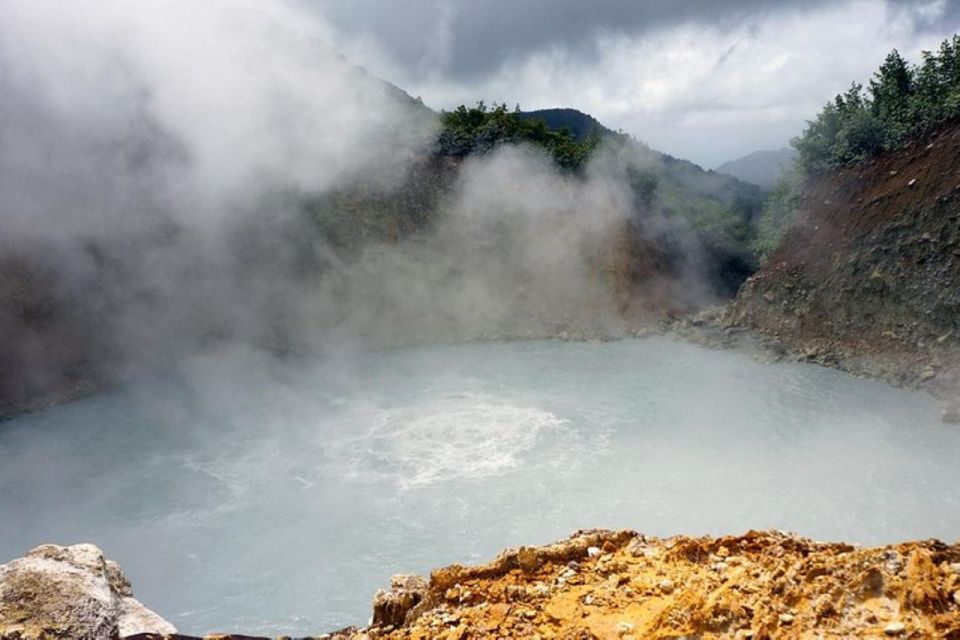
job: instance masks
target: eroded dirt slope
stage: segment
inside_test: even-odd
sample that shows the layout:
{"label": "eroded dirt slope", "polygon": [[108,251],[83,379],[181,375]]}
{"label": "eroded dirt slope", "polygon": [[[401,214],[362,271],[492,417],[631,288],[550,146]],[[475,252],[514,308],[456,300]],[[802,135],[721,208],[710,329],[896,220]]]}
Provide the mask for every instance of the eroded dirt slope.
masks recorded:
{"label": "eroded dirt slope", "polygon": [[812,180],[807,189],[796,225],[789,231],[777,251],[758,272],[745,283],[725,316],[725,325],[759,331],[776,347],[819,362],[887,378],[894,383],[927,387],[935,393],[955,394],[960,385],[958,354],[960,347],[960,126],[954,125],[923,141],[917,141],[901,151],[886,154],[858,166]]}

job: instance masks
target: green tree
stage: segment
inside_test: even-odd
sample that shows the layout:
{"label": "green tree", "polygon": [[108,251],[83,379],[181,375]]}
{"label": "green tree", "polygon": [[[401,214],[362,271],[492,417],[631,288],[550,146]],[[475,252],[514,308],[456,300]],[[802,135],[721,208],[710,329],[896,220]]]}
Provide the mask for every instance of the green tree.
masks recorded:
{"label": "green tree", "polygon": [[783,236],[794,221],[796,213],[799,209],[803,183],[803,175],[799,170],[795,169],[783,174],[764,204],[762,212],[757,223],[756,237],[752,247],[761,261],[767,260],[780,243]]}
{"label": "green tree", "polygon": [[914,71],[895,48],[887,57],[870,82],[870,113],[884,125],[887,138],[884,142],[887,147],[896,146],[909,135],[912,128],[911,101],[914,91]]}
{"label": "green tree", "polygon": [[937,52],[923,51],[921,65],[912,66],[895,50],[891,52],[870,81],[868,94],[864,93],[860,84],[853,83],[847,92],[838,96],[824,107],[814,120],[808,122],[804,132],[791,142],[800,153],[800,165],[809,172],[816,173],[858,161],[884,150],[897,149],[914,136],[923,135],[946,122],[960,118],[960,36],[956,35],[943,42]]}
{"label": "green tree", "polygon": [[563,168],[572,170],[580,168],[600,141],[599,136],[591,136],[579,144],[568,130],[550,131],[542,120],[523,119],[518,105],[512,112],[505,104],[494,105],[491,109],[481,100],[475,107],[469,108],[463,105],[450,112],[441,113],[441,130],[437,140],[437,151],[440,155],[459,156],[488,153],[500,145],[526,143],[541,147],[551,155],[556,163]]}

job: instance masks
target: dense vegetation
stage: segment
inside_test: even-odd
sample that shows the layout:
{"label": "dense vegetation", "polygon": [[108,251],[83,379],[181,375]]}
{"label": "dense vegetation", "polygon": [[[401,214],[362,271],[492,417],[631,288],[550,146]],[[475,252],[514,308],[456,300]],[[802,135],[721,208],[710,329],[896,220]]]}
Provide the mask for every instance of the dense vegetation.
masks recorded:
{"label": "dense vegetation", "polygon": [[769,194],[764,204],[762,212],[757,223],[753,248],[760,261],[766,260],[778,246],[787,228],[792,221],[799,206],[804,178],[803,172],[796,168],[783,173],[780,179]]}
{"label": "dense vegetation", "polygon": [[865,89],[862,84],[854,82],[849,90],[828,103],[801,135],[792,141],[799,152],[801,166],[810,173],[817,173],[856,162],[882,151],[898,148],[911,138],[925,134],[945,122],[960,118],[960,34],[942,42],[938,52],[923,52],[921,64],[911,65],[895,49],[888,55]]}
{"label": "dense vegetation", "polygon": [[[637,226],[653,226],[642,234],[657,234],[662,249],[680,261],[688,253],[702,256],[712,289],[722,296],[730,296],[759,263],[754,248],[756,222],[760,214],[764,194],[761,188],[655,151],[626,135],[610,130],[585,113],[570,109],[554,109],[532,112],[479,102],[473,107],[462,106],[430,116],[440,121],[431,151],[414,164],[398,187],[388,188],[360,180],[306,201],[307,224],[316,230],[301,234],[303,238],[322,237],[327,245],[351,254],[361,251],[372,240],[392,242],[425,231],[444,218],[444,210],[456,195],[459,159],[486,154],[504,145],[525,144],[542,149],[571,181],[585,180],[587,161],[604,152],[604,171],[620,174],[631,194]],[[704,249],[701,253],[690,248],[691,242]],[[305,254],[312,254],[311,243],[306,242]]]}
{"label": "dense vegetation", "polygon": [[616,137],[627,137],[621,132],[615,132],[605,126],[590,115],[573,108],[553,108],[519,112],[522,119],[541,120],[550,130],[559,131],[565,129],[569,131],[577,142],[583,142],[591,136],[598,135],[603,138]]}
{"label": "dense vegetation", "polygon": [[937,52],[923,52],[921,64],[910,65],[896,49],[891,52],[869,82],[867,88],[855,81],[850,89],[825,105],[818,115],[792,143],[799,153],[797,170],[785,173],[768,197],[757,225],[753,248],[761,260],[769,256],[779,243],[786,229],[793,221],[806,177],[836,169],[861,161],[880,152],[898,149],[912,139],[929,133],[943,124],[960,119],[960,34],[942,42]]}
{"label": "dense vegetation", "polygon": [[481,100],[475,107],[469,108],[463,105],[452,111],[445,111],[440,114],[441,128],[436,145],[438,155],[460,157],[488,152],[502,144],[528,143],[544,148],[563,169],[579,169],[601,141],[600,131],[592,132],[581,141],[577,140],[569,129],[550,129],[543,119],[524,117],[518,107],[511,112],[504,103],[489,109]]}

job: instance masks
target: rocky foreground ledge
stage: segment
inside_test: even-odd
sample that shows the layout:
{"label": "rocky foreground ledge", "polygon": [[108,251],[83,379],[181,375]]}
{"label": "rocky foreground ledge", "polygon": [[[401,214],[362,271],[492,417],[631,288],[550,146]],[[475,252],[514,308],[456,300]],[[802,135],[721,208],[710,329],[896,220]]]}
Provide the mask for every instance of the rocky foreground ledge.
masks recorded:
{"label": "rocky foreground ledge", "polygon": [[176,633],[175,628],[133,598],[131,585],[116,563],[105,559],[100,549],[90,544],[80,544],[67,547],[47,544],[31,550],[25,557],[0,566],[0,638],[6,640],[61,639],[110,639],[148,632],[164,634]]}
{"label": "rocky foreground ledge", "polygon": [[[456,638],[626,639],[737,638],[960,638],[960,544],[949,545],[936,541],[910,542],[878,548],[864,548],[842,543],[822,543],[779,532],[750,532],[740,537],[652,538],[630,531],[580,531],[564,541],[542,547],[524,547],[504,552],[489,564],[469,567],[455,565],[434,571],[428,580],[418,576],[394,576],[390,590],[375,595],[371,626],[315,636],[331,640]],[[84,544],[84,565],[98,577],[94,585],[100,597],[64,592],[59,602],[49,596],[68,582],[48,582],[57,572],[42,571],[34,576],[32,586],[10,581],[10,567],[38,556],[61,564],[63,553],[76,555],[76,548],[46,546],[0,569],[0,638],[114,638],[125,635],[142,640],[181,638],[140,604],[123,603],[130,589],[120,573]],[[136,634],[125,634],[132,628],[130,618],[123,622],[127,605],[140,626]],[[106,624],[84,627],[104,618],[89,611],[113,611]],[[72,604],[77,608],[74,618],[63,615]],[[246,638],[214,635],[206,638]]]}

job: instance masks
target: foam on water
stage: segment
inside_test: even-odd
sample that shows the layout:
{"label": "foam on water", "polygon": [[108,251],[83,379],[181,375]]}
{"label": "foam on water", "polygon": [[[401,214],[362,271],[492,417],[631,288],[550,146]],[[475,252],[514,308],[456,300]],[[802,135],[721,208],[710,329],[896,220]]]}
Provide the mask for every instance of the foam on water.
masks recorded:
{"label": "foam on water", "polygon": [[307,635],[366,621],[371,595],[395,573],[488,559],[504,547],[548,542],[585,527],[630,527],[656,535],[742,532],[750,528],[786,528],[812,537],[875,544],[910,538],[960,538],[960,430],[940,423],[936,405],[928,397],[809,365],[761,365],[738,353],[711,351],[659,338],[606,344],[539,342],[445,346],[367,354],[309,366],[270,370],[245,360],[204,359],[178,379],[143,383],[0,424],[0,562],[44,542],[95,542],[124,567],[140,599],[187,632],[229,631],[263,635]]}
{"label": "foam on water", "polygon": [[374,475],[383,474],[393,477],[403,488],[456,479],[480,478],[505,472],[519,464],[522,454],[533,448],[543,432],[560,429],[565,421],[551,413],[534,407],[505,403],[486,396],[471,394],[456,394],[436,400],[427,399],[423,402],[377,412],[367,429],[358,435],[328,443],[331,460],[345,462],[348,475],[366,479]]}

